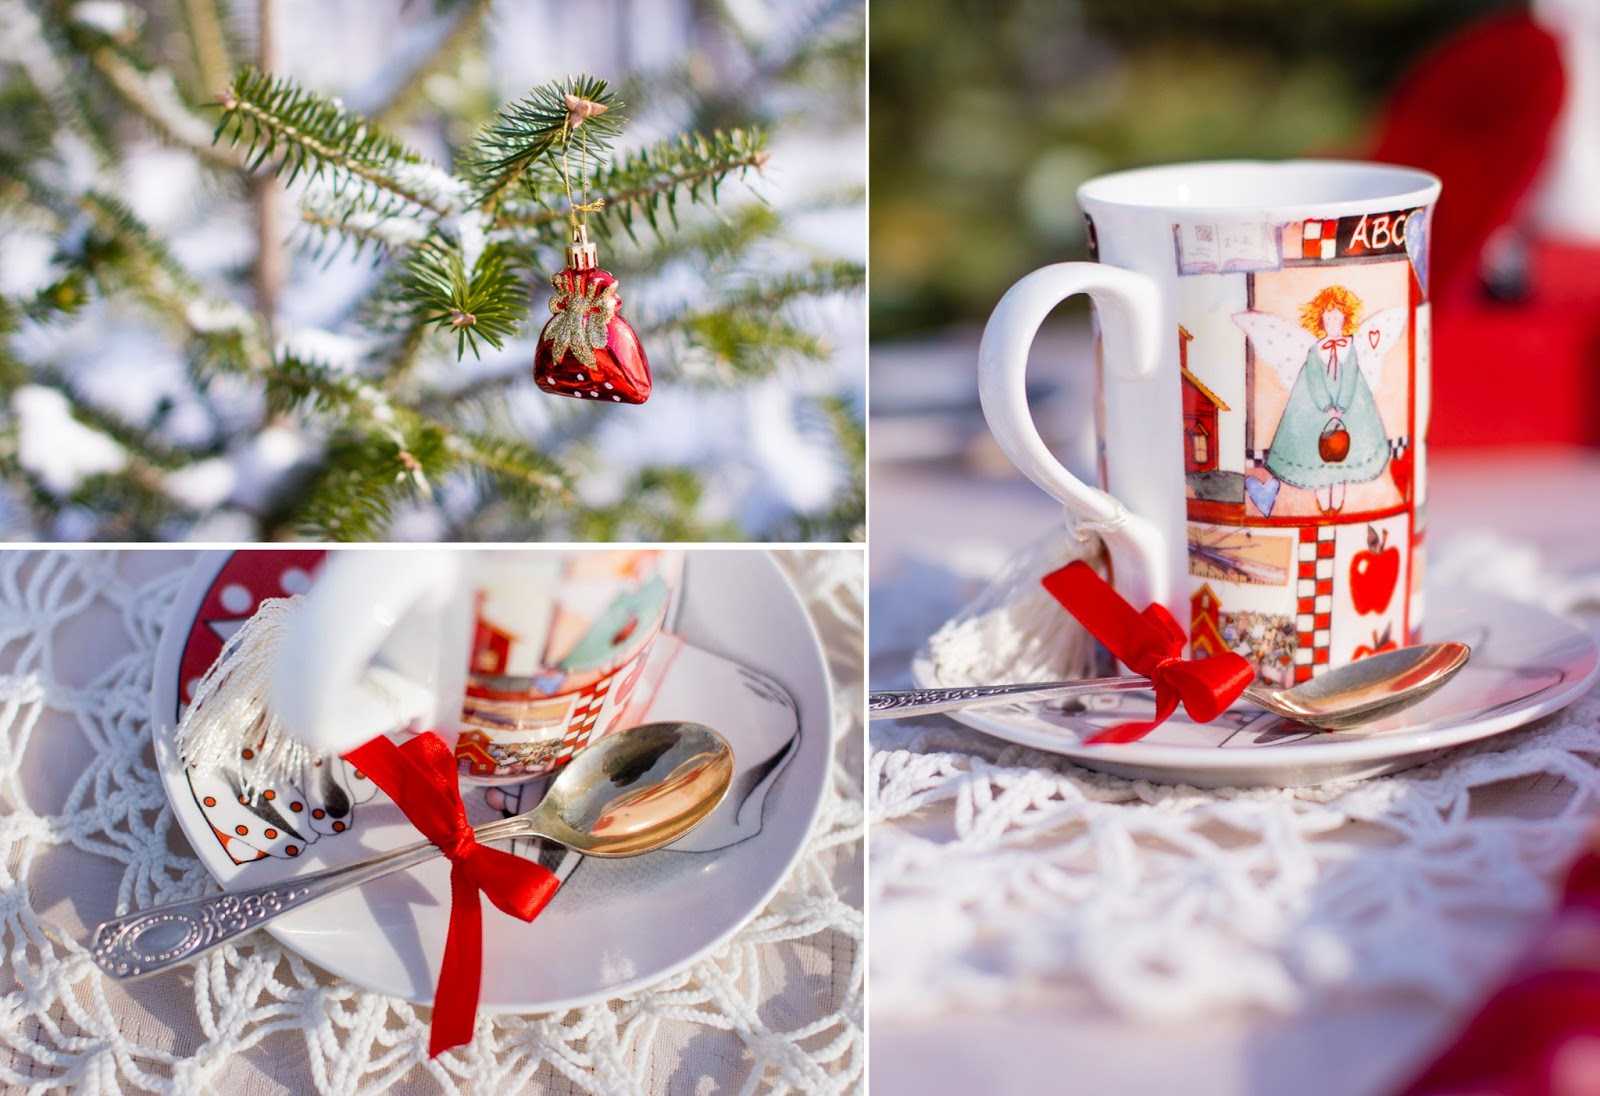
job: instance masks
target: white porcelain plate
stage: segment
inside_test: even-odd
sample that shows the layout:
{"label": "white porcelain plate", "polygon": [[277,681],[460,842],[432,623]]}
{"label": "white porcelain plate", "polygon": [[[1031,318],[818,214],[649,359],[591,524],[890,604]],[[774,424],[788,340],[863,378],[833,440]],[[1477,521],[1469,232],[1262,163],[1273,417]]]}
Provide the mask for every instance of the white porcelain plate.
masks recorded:
{"label": "white porcelain plate", "polygon": [[[1127,778],[1210,787],[1245,786],[1299,786],[1382,775],[1426,762],[1447,749],[1521,726],[1570,704],[1593,684],[1600,669],[1600,651],[1591,635],[1577,625],[1536,606],[1475,592],[1429,591],[1426,640],[1462,640],[1474,649],[1468,665],[1442,689],[1413,707],[1352,732],[1326,734],[1242,704],[1211,724],[1193,724],[1181,711],[1140,742],[1087,746],[1083,740],[1107,725],[1153,714],[1153,698],[1145,692],[1097,699],[1093,707],[1019,704],[951,713],[956,719],[993,736],[1070,757],[1083,766]],[[935,687],[927,662],[919,658],[913,666],[913,678],[920,687]]]}
{"label": "white porcelain plate", "polygon": [[[543,861],[562,877],[562,889],[533,923],[522,923],[485,902],[482,1008],[491,1011],[552,1011],[621,995],[692,963],[735,932],[769,900],[799,855],[819,809],[831,766],[831,703],[823,652],[803,605],[783,573],[765,553],[753,550],[688,553],[683,593],[651,658],[654,693],[640,720],[692,720],[708,724],[726,735],[737,754],[733,791],[710,819],[672,848],[632,860],[589,860],[540,841],[517,842],[512,851]],[[266,882],[353,861],[418,839],[397,808],[338,761],[316,789],[287,787],[270,801],[228,802],[197,792],[173,751],[171,737],[185,691],[261,600],[307,589],[323,557],[322,551],[262,549],[204,554],[176,600],[159,648],[152,698],[157,756],[170,801],[189,842],[225,890]],[[448,864],[443,859],[321,901],[272,921],[267,931],[307,959],[358,986],[418,1002],[430,1002],[449,918]],[[470,817],[477,823],[537,802],[546,780],[506,789],[463,788]]]}

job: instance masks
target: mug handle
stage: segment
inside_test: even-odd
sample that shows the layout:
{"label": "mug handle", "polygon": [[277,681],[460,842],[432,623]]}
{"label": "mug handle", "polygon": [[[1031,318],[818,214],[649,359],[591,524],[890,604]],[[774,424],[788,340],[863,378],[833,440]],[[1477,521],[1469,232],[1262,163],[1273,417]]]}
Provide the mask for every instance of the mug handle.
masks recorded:
{"label": "mug handle", "polygon": [[1161,341],[1160,291],[1155,281],[1144,274],[1100,263],[1070,262],[1043,267],[1021,278],[1000,300],[986,325],[979,352],[979,393],[985,417],[1001,449],[1029,479],[1065,506],[1081,539],[1097,532],[1108,546],[1115,585],[1136,607],[1155,602],[1170,605],[1171,592],[1163,537],[1154,521],[1131,512],[1110,494],[1085,484],[1065,468],[1046,447],[1033,420],[1026,397],[1026,373],[1029,350],[1042,322],[1059,303],[1078,293],[1087,293],[1098,312],[1106,364],[1128,378],[1147,378],[1157,371]]}
{"label": "mug handle", "polygon": [[461,576],[458,552],[355,550],[332,553],[290,623],[272,669],[270,695],[273,711],[290,731],[320,753],[341,754],[377,736],[416,723],[441,731],[457,730],[470,636],[470,611],[454,604]]}

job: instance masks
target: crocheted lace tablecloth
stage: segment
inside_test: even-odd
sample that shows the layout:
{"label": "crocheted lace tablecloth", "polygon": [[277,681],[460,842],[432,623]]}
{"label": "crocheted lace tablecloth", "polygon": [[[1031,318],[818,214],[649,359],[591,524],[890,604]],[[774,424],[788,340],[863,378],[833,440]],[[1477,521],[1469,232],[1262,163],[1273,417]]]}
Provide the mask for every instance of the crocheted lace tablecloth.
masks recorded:
{"label": "crocheted lace tablecloth", "polygon": [[[957,1091],[976,1083],[991,1093],[1039,1091],[1072,1081],[1074,1090],[1224,1092],[1371,1092],[1391,1087],[1514,957],[1553,898],[1560,871],[1600,814],[1600,693],[1590,693],[1562,713],[1387,778],[1310,788],[1207,791],[1119,779],[977,733],[943,717],[872,724],[867,772],[874,1093]],[[1007,547],[985,552],[968,543],[873,564],[871,686],[907,687],[911,653],[1005,564]],[[1600,613],[1600,567],[1582,576],[1552,572],[1529,546],[1486,535],[1458,535],[1437,546],[1430,580],[1450,589],[1478,585],[1571,613]],[[943,1051],[960,1038],[963,1054]]]}
{"label": "crocheted lace tablecloth", "polygon": [[336,981],[259,932],[172,972],[125,984],[102,977],[80,944],[88,927],[120,912],[216,888],[177,828],[155,769],[147,715],[153,659],[164,621],[192,555],[179,552],[0,552],[0,981],[0,1088],[11,1091],[251,1093],[416,1091],[653,1093],[706,1091],[839,1093],[859,1090],[864,1056],[861,850],[862,556],[845,550],[774,553],[801,589],[825,643],[835,690],[837,764],[823,810],[802,859],[770,904],[711,957],[628,998],[551,1015],[480,1016],[475,1042],[430,1062],[426,1057],[428,1011]]}

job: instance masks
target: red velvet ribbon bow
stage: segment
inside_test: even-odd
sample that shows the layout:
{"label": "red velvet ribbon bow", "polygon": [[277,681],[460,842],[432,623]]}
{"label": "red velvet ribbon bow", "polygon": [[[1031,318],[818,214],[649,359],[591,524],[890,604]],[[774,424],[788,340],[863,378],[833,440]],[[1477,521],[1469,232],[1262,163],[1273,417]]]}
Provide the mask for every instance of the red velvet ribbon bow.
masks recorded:
{"label": "red velvet ribbon bow", "polygon": [[451,861],[451,902],[449,926],[435,993],[429,1045],[430,1056],[471,1041],[480,989],[482,962],[482,910],[479,891],[503,911],[528,922],[534,919],[560,886],[554,873],[536,862],[477,843],[457,784],[457,764],[453,752],[438,735],[427,731],[399,746],[381,736],[344,755],[393,800],[413,825]]}
{"label": "red velvet ribbon bow", "polygon": [[1043,577],[1045,589],[1126,666],[1153,681],[1157,708],[1153,721],[1124,723],[1105,729],[1089,739],[1089,744],[1130,742],[1143,737],[1173,714],[1180,701],[1188,715],[1197,722],[1209,722],[1229,708],[1256,676],[1250,662],[1232,651],[1197,659],[1180,658],[1187,638],[1174,617],[1160,604],[1152,604],[1139,613],[1085,562],[1078,561]]}

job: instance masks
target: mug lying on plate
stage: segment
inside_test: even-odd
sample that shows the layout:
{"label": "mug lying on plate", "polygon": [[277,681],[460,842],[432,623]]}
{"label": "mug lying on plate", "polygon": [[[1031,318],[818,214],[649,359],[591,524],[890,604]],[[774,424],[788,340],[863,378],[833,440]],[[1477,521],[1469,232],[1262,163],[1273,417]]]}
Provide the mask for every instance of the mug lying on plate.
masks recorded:
{"label": "mug lying on plate", "polygon": [[577,551],[486,550],[473,552],[353,551],[333,553],[313,583],[282,644],[272,675],[272,705],[279,717],[322,752],[341,753],[378,734],[407,730],[455,733],[455,750],[462,781],[483,784],[513,783],[554,771],[585,745],[615,729],[681,586],[682,554],[672,550],[607,550]]}
{"label": "mug lying on plate", "polygon": [[[1305,682],[1324,669],[1413,641],[1420,635],[1425,451],[1431,380],[1427,291],[1428,225],[1441,183],[1426,172],[1389,165],[1325,161],[1200,163],[1126,171],[1091,180],[1077,190],[1096,261],[1053,264],[1027,275],[1006,293],[987,324],[980,351],[979,380],[984,413],[1000,446],[1030,479],[1064,504],[1079,527],[1102,535],[1117,589],[1134,604],[1162,603],[1184,624],[1194,656],[1231,648],[1248,658],[1267,683]],[[1099,489],[1083,484],[1052,456],[1034,426],[1024,389],[1028,350],[1041,323],[1058,302],[1086,292],[1097,310]]]}

